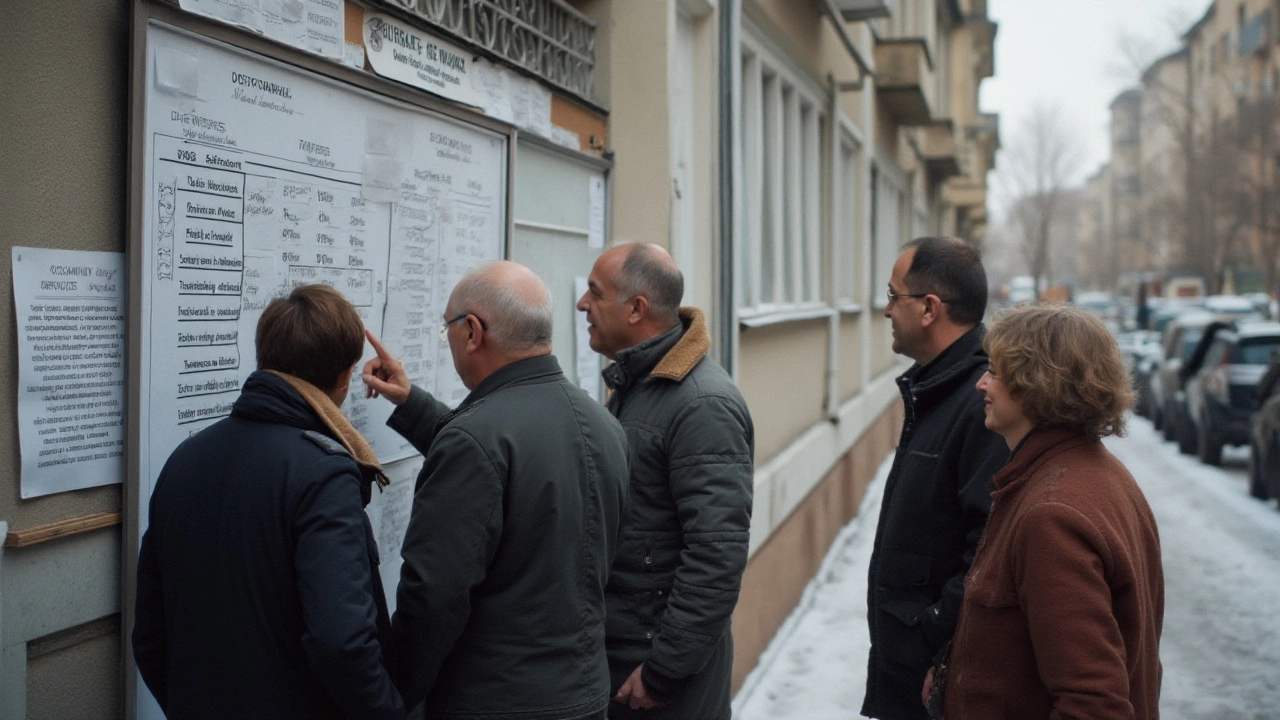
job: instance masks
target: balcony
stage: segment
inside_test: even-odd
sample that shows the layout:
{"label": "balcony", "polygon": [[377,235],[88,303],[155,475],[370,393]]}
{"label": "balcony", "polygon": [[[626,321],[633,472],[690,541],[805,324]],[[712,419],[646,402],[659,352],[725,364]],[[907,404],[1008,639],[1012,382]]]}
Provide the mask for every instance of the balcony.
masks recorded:
{"label": "balcony", "polygon": [[930,182],[936,184],[960,173],[960,169],[957,154],[955,131],[952,121],[948,119],[931,122],[924,127],[922,152]]}
{"label": "balcony", "polygon": [[978,80],[994,76],[994,44],[998,26],[995,22],[985,19],[977,20],[967,21],[966,24],[972,26],[974,38],[974,50],[978,59],[975,68]]}
{"label": "balcony", "polygon": [[845,22],[858,22],[876,18],[890,16],[890,10],[886,0],[832,0],[832,4],[839,12]]}
{"label": "balcony", "polygon": [[953,178],[943,186],[943,202],[955,207],[976,208],[986,208],[987,191],[985,184],[970,178]]}
{"label": "balcony", "polygon": [[930,104],[926,88],[932,77],[933,65],[925,40],[921,38],[878,39],[875,49],[875,66],[877,99],[901,125],[916,126],[928,124],[931,118]]}

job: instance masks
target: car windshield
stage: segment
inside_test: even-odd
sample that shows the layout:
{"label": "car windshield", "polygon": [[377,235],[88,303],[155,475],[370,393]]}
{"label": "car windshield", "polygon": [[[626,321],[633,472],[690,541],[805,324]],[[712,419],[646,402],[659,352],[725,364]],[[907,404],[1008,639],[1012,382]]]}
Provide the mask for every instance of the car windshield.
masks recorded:
{"label": "car windshield", "polygon": [[1241,340],[1233,352],[1231,362],[1235,364],[1264,365],[1269,363],[1273,353],[1280,349],[1280,338],[1269,337],[1263,338]]}

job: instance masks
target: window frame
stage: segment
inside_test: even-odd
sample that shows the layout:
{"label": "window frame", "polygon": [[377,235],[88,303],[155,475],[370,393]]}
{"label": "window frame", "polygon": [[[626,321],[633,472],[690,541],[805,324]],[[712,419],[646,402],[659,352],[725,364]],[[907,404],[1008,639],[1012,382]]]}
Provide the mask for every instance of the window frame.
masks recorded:
{"label": "window frame", "polygon": [[795,67],[781,51],[771,46],[765,36],[745,24],[739,49],[742,133],[739,145],[743,170],[743,197],[738,214],[742,232],[738,239],[736,271],[741,279],[737,312],[743,323],[766,316],[810,315],[816,309],[828,309],[822,265],[827,237],[824,220],[831,209],[823,194],[829,190],[828,141],[823,130],[830,121],[827,97],[819,84]]}

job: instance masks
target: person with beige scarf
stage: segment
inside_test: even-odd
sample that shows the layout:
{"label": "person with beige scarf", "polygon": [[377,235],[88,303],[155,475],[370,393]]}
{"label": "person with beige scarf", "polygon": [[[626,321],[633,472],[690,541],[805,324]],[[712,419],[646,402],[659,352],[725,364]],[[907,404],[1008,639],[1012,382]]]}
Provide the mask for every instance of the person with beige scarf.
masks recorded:
{"label": "person with beige scarf", "polygon": [[368,718],[393,720],[404,716],[404,706],[388,672],[390,623],[378,569],[378,552],[365,508],[373,485],[387,482],[369,446],[339,411],[363,348],[364,328],[355,308],[331,287],[304,285],[266,307],[256,332],[258,368],[247,380],[230,416],[192,436],[174,451],[157,480],[138,562],[134,656],[146,684],[168,717]]}

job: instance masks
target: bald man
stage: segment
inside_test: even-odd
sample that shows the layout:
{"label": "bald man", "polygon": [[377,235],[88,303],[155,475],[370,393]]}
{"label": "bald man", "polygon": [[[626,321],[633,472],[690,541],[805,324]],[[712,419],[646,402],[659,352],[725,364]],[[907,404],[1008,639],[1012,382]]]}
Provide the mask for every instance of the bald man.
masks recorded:
{"label": "bald man", "polygon": [[551,351],[552,312],[547,289],[531,270],[509,261],[481,266],[459,282],[449,299],[440,334],[450,347],[456,371],[471,392],[454,411],[410,383],[402,366],[370,335],[379,356],[366,364],[362,375],[371,395],[379,394],[399,406],[387,422],[425,455],[402,551],[404,561],[392,625],[396,651],[394,675],[411,713],[430,718],[523,717],[574,720],[605,718],[610,689],[604,642],[605,585],[616,544],[627,484],[625,435],[616,419],[565,377]]}
{"label": "bald man", "polygon": [[607,405],[626,431],[630,454],[631,476],[628,508],[606,593],[607,611],[606,639],[614,699],[608,716],[649,720],[729,720],[733,649],[730,624],[746,563],[753,483],[753,425],[747,406],[728,374],[707,355],[711,342],[701,311],[678,306],[683,293],[682,274],[666,250],[654,244],[621,244],[600,255],[588,278],[588,289],[576,307],[587,314],[591,347],[614,362],[603,374],[613,392]]}

